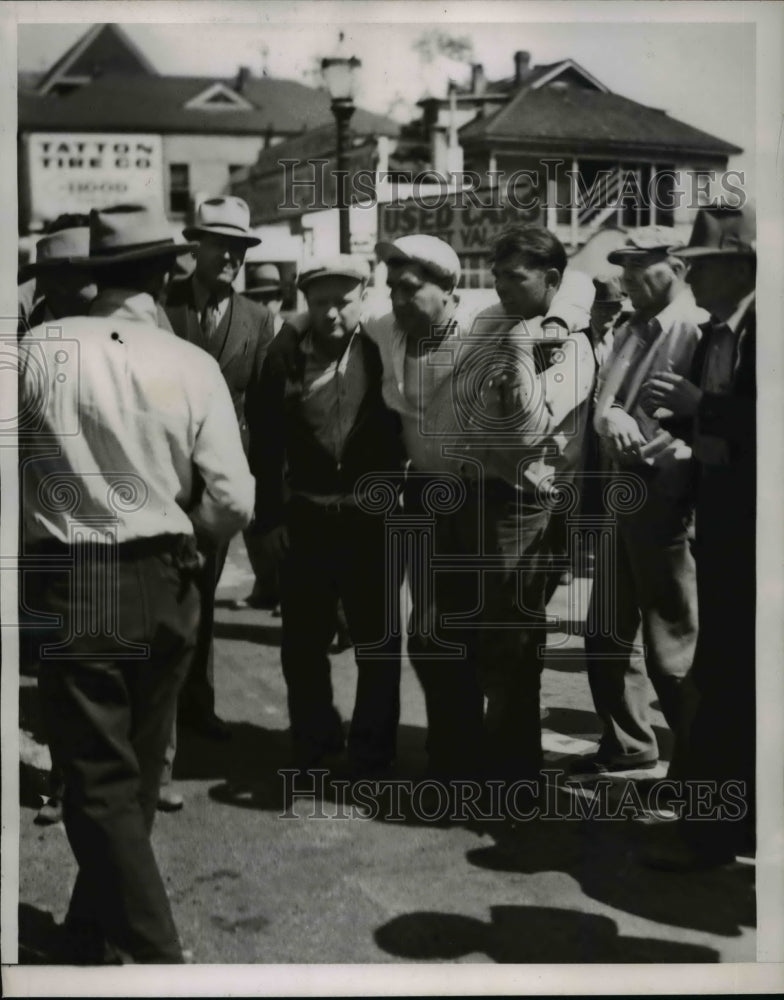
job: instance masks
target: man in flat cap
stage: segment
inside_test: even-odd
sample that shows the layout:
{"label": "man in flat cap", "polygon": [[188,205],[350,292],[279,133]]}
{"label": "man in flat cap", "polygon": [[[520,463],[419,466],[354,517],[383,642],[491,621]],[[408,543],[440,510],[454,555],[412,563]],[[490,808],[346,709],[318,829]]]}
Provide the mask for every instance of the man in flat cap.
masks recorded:
{"label": "man in flat cap", "polygon": [[171,239],[165,218],[147,205],[124,205],[91,213],[88,263],[99,289],[88,316],[61,319],[56,337],[47,323],[28,332],[20,340],[20,440],[27,452],[20,472],[23,516],[23,552],[31,558],[29,604],[41,621],[35,634],[41,694],[52,722],[51,740],[64,776],[64,823],[79,868],[66,921],[62,961],[95,964],[106,962],[179,963],[184,957],[150,841],[165,750],[174,721],[177,695],[192,659],[199,617],[197,537],[218,543],[249,523],[255,489],[242,448],[230,396],[217,364],[207,354],[158,327],[155,303],[182,248]]}
{"label": "man in flat cap", "polygon": [[309,311],[284,326],[270,347],[263,369],[259,413],[261,433],[251,433],[250,463],[257,482],[257,508],[253,528],[273,556],[281,559],[282,667],[287,686],[294,763],[302,769],[312,768],[345,746],[341,719],[333,703],[328,649],[335,630],[337,603],[341,599],[355,647],[358,675],[355,705],[346,746],[353,775],[383,775],[395,758],[399,708],[400,632],[392,628],[398,596],[391,582],[399,578],[387,542],[385,511],[369,511],[363,477],[390,477],[390,505],[394,507],[403,463],[398,417],[384,406],[381,389],[382,366],[377,347],[367,336],[360,321],[363,291],[370,273],[364,261],[347,255],[306,266],[299,279]]}
{"label": "man in flat cap", "polygon": [[[699,631],[691,677],[698,694],[684,776],[690,781],[709,782],[714,792],[707,815],[686,814],[679,825],[681,841],[662,848],[647,860],[655,868],[687,872],[732,862],[738,854],[754,853],[755,757],[756,463],[755,283],[756,275],[756,229],[753,205],[740,207],[712,206],[699,211],[688,247],[675,251],[689,268],[687,280],[699,305],[711,314],[689,372],[682,374],[656,366],[640,394],[647,411],[669,414],[672,433],[682,433],[690,440],[698,470],[696,510],[696,552]],[[730,789],[735,801],[728,805],[723,797]]]}
{"label": "man in flat cap", "polygon": [[[506,313],[478,320],[470,330],[462,330],[457,318],[455,289],[460,275],[460,262],[452,247],[434,236],[412,235],[376,246],[378,258],[387,264],[392,313],[373,324],[373,335],[383,352],[385,400],[401,415],[409,463],[404,498],[406,517],[419,518],[422,526],[421,550],[408,569],[414,609],[408,651],[424,690],[428,719],[427,749],[431,774],[445,780],[484,776],[508,779],[537,778],[541,763],[538,644],[542,637],[544,577],[550,557],[544,539],[550,513],[535,499],[537,477],[525,479],[531,468],[541,463],[544,442],[554,427],[530,341],[508,337],[510,322]],[[539,292],[531,317],[547,314],[554,301],[566,259],[563,253],[560,270],[545,279],[536,265]],[[525,597],[518,600],[518,579]],[[461,623],[444,619],[459,615]],[[433,566],[444,559],[440,573]],[[587,303],[582,315],[587,324]]]}
{"label": "man in flat cap", "polygon": [[[244,448],[248,448],[249,409],[257,398],[262,365],[267,348],[273,337],[272,315],[266,308],[235,292],[233,286],[248,248],[262,242],[249,230],[250,214],[247,203],[236,197],[207,198],[198,206],[194,223],[183,231],[186,239],[197,241],[195,269],[187,279],[173,283],[167,295],[166,310],[175,334],[205,350],[217,360],[232,397]],[[180,698],[179,720],[212,738],[225,740],[231,734],[228,726],[215,712],[213,637],[215,592],[228,552],[228,541],[216,549],[207,551],[202,587],[203,603],[199,640],[192,668]],[[181,805],[179,795],[172,793],[171,808]]]}
{"label": "man in flat cap", "polygon": [[[623,266],[623,284],[635,312],[615,335],[611,354],[598,376],[594,424],[611,473],[631,494],[623,500],[623,491],[613,512],[612,480],[606,490],[615,528],[612,546],[597,553],[586,633],[586,655],[593,700],[604,729],[596,755],[579,765],[592,773],[654,768],[660,756],[650,718],[649,678],[675,740],[669,774],[676,776],[685,746],[689,721],[688,689],[683,683],[691,666],[697,634],[695,567],[689,540],[693,531],[693,500],[690,447],[679,437],[668,433],[641,404],[640,390],[651,370],[665,369],[677,374],[689,373],[703,317],[685,283],[686,265],[672,250],[679,245],[672,228],[655,226],[632,232],[624,246],[608,254],[609,263]],[[635,643],[641,624],[644,645],[641,657]]]}

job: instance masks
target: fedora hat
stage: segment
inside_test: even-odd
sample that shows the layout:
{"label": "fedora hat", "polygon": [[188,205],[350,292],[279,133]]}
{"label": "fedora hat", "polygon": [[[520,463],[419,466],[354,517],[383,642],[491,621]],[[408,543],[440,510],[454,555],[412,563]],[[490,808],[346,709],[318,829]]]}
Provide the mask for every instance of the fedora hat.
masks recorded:
{"label": "fedora hat", "polygon": [[624,292],[619,278],[613,275],[596,276],[592,279],[595,291],[594,304],[621,304],[625,298]]}
{"label": "fedora hat", "polygon": [[123,204],[99,210],[95,209],[90,212],[90,229],[89,256],[85,261],[90,267],[162,257],[175,257],[196,249],[196,244],[177,244],[171,236],[165,218],[160,211],[147,204]]}
{"label": "fedora hat", "polygon": [[47,271],[60,267],[77,265],[85,263],[89,252],[90,230],[88,226],[79,226],[61,230],[41,237],[35,247],[36,259],[25,264],[19,269],[19,281],[24,282],[43,271]]}
{"label": "fedora hat", "polygon": [[734,207],[718,204],[702,207],[696,216],[689,244],[674,253],[679,257],[689,260],[701,257],[732,256],[756,256],[756,222],[754,205],[747,202],[743,207]]}
{"label": "fedora hat", "polygon": [[254,246],[260,244],[262,240],[249,232],[250,220],[250,209],[243,199],[232,196],[208,198],[197,206],[195,223],[182,231],[187,240],[198,240],[209,233],[234,238],[243,242],[248,246]]}
{"label": "fedora hat", "polygon": [[246,265],[246,283],[244,294],[251,297],[258,297],[280,293],[282,288],[279,269],[273,264],[266,263],[254,265]]}

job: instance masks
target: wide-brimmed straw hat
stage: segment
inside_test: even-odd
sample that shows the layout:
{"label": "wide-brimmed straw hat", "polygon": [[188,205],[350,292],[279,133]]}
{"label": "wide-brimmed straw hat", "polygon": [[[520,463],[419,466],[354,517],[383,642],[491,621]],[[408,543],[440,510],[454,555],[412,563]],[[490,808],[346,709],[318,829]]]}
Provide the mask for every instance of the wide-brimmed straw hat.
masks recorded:
{"label": "wide-brimmed straw hat", "polygon": [[231,196],[207,198],[199,204],[196,213],[196,219],[192,225],[183,230],[183,234],[187,240],[198,240],[210,234],[233,238],[244,243],[248,246],[254,246],[260,244],[262,239],[250,233],[250,209],[243,199]]}

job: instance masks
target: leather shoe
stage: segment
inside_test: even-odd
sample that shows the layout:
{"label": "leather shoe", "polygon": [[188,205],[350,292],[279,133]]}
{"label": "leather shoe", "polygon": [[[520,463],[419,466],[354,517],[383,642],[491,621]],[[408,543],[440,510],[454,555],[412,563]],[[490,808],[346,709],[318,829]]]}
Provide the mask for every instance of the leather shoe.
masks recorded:
{"label": "leather shoe", "polygon": [[61,800],[54,798],[49,798],[40,808],[34,820],[34,824],[44,826],[53,825],[63,820],[63,810]]}
{"label": "leather shoe", "polygon": [[641,861],[644,866],[653,870],[676,873],[686,873],[712,870],[735,862],[736,856],[730,852],[722,851],[718,852],[709,850],[697,851],[683,842],[677,842],[671,845],[648,850],[641,857]]}
{"label": "leather shoe", "polygon": [[180,811],[184,806],[184,797],[169,786],[165,786],[160,788],[157,801],[157,810],[163,812],[173,812]]}

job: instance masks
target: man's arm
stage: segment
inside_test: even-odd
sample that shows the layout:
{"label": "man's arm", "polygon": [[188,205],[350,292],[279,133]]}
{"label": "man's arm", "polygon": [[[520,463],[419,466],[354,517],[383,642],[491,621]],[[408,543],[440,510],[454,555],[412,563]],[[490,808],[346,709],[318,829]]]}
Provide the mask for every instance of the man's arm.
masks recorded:
{"label": "man's arm", "polygon": [[207,377],[202,389],[205,402],[205,414],[196,434],[193,457],[193,463],[204,487],[199,501],[190,514],[197,536],[216,541],[227,539],[248,525],[253,513],[255,487],[244,453],[234,408],[228,388],[216,362],[205,355]]}
{"label": "man's arm", "polygon": [[300,338],[297,331],[286,322],[279,332],[263,363],[253,410],[255,423],[250,427],[249,464],[255,479],[255,513],[252,530],[255,535],[263,535],[280,526],[284,519],[285,411],[285,390]]}

